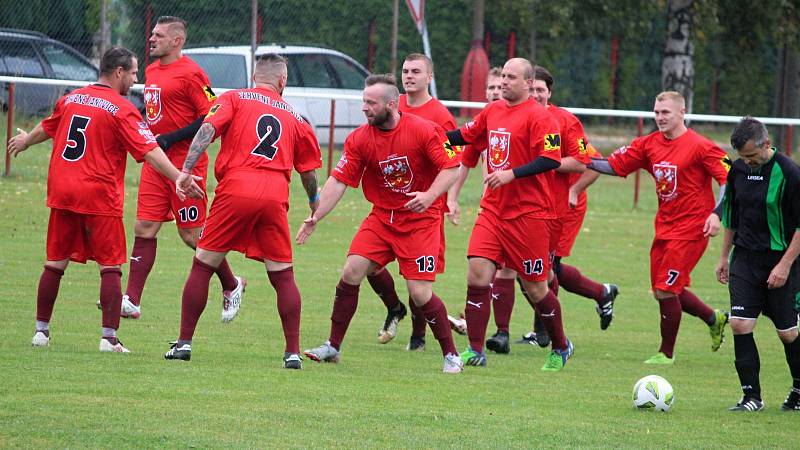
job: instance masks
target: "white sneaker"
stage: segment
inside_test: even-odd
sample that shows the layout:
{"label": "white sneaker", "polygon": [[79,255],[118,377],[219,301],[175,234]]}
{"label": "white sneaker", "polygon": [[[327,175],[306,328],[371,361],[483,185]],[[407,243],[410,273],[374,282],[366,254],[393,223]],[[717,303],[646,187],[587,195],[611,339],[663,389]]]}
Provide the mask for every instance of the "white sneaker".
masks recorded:
{"label": "white sneaker", "polygon": [[304,354],[310,359],[317,362],[322,362],[339,363],[341,356],[340,352],[330,345],[330,341],[325,341],[323,344],[313,349],[305,350]]}
{"label": "white sneaker", "polygon": [[465,335],[467,332],[467,323],[465,319],[460,317],[461,318],[456,318],[448,314],[448,319],[450,324],[451,330],[452,330],[461,335]]}
{"label": "white sneaker", "polygon": [[101,338],[100,342],[99,347],[100,352],[128,353],[131,353],[128,349],[124,347],[122,343],[118,339],[116,344],[112,344],[108,339]]}
{"label": "white sneaker", "polygon": [[247,281],[244,277],[240,277],[236,277],[238,283],[236,288],[231,291],[223,291],[223,309],[221,315],[222,322],[227,323],[232,321],[238,314],[243,294],[245,290]]}
{"label": "white sneaker", "polygon": [[121,317],[125,318],[136,319],[140,318],[141,311],[140,306],[134,305],[129,299],[128,295],[122,295],[121,312]]}
{"label": "white sneaker", "polygon": [[36,331],[32,339],[31,344],[34,347],[45,347],[49,345],[50,338],[44,332],[40,331]]}
{"label": "white sneaker", "polygon": [[443,372],[452,374],[459,373],[463,371],[463,362],[459,355],[451,353],[448,353],[444,358]]}

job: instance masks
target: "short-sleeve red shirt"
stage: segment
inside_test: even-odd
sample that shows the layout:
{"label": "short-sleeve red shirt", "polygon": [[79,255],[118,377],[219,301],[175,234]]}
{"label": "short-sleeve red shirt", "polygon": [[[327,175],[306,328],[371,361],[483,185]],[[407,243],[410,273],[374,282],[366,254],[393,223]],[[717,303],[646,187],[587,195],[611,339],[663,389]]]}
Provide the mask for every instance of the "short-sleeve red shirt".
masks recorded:
{"label": "short-sleeve red shirt", "polygon": [[374,205],[373,212],[384,222],[398,226],[425,217],[439,220],[441,205],[437,201],[423,213],[414,213],[403,207],[410,200],[406,193],[427,191],[441,170],[459,166],[461,156],[452,150],[442,128],[432,122],[412,114],[401,114],[399,123],[394,129],[387,131],[368,125],[363,125],[350,134],[346,140],[342,156],[331,176],[355,189],[362,181],[365,198]]}
{"label": "short-sleeve red shirt", "polygon": [[211,108],[204,121],[213,125],[215,129],[215,137],[222,135],[222,141],[214,169],[217,180],[222,181],[228,174],[241,171],[250,172],[261,180],[270,179],[276,182],[275,191],[288,199],[288,186],[292,171],[305,172],[321,167],[320,149],[316,138],[307,122],[286,103],[278,93],[269,89],[256,87],[256,88],[229,91],[222,95]]}
{"label": "short-sleeve red shirt", "polygon": [[726,152],[711,141],[690,129],[676,139],[668,140],[658,131],[636,139],[629,145],[617,150],[607,159],[617,175],[626,176],[638,169],[645,169],[654,177],[658,204],[658,209],[655,220],[655,236],[659,239],[692,240],[702,238],[704,222],[713,209],[715,204],[711,182],[713,177],[721,186],[725,184],[730,165]]}
{"label": "short-sleeve red shirt", "polygon": [[124,179],[128,152],[140,163],[144,158],[145,154],[158,146],[153,135],[137,110],[129,101],[107,86],[95,84],[77,90],[59,99],[51,116],[42,121],[42,128],[54,140],[48,175],[47,207],[61,209],[83,214],[123,217]]}
{"label": "short-sleeve red shirt", "polygon": [[[561,140],[558,124],[549,112],[530,98],[529,100],[511,107],[504,101],[498,101],[488,104],[475,119],[460,129],[462,135],[467,142],[487,141],[487,166],[489,175],[495,171],[511,169],[527,164],[540,156],[546,157],[557,161],[561,161]],[[492,212],[504,219],[511,219],[530,213],[534,218],[555,219],[554,170],[516,180],[496,189],[487,189],[481,201],[481,208]]]}
{"label": "short-sleeve red shirt", "polygon": [[432,98],[421,106],[416,107],[412,107],[408,105],[406,93],[399,96],[398,108],[401,113],[408,113],[416,115],[433,122],[440,126],[447,131],[455,129],[457,125],[453,116],[449,111],[439,100]]}
{"label": "short-sleeve red shirt", "polygon": [[[162,65],[160,60],[148,65],[145,71],[144,99],[145,103],[145,116],[153,133],[160,134],[171,132],[184,127],[198,118],[207,114],[216,97],[211,89],[209,80],[202,68],[187,56],[183,56],[170,64]],[[166,154],[179,168],[182,164],[190,146],[189,139],[174,143]],[[202,161],[207,161],[207,157],[204,153]]]}
{"label": "short-sleeve red shirt", "polygon": [[[558,123],[561,134],[561,157],[571,157],[584,164],[589,164],[589,158],[587,152],[587,141],[583,127],[581,123],[577,117],[568,111],[553,104],[548,104],[547,110],[551,113]],[[556,210],[558,217],[562,217],[568,213],[570,208],[568,202],[569,189],[573,175],[580,175],[573,173],[567,173],[555,172],[554,194],[556,199]]]}

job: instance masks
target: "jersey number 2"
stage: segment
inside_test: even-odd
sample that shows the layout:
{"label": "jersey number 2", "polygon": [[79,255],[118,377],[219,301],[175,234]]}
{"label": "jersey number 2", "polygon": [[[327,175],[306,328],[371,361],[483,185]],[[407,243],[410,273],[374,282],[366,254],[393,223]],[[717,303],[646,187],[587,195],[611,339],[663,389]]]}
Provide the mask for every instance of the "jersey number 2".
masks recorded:
{"label": "jersey number 2", "polygon": [[256,125],[256,131],[259,142],[251,152],[252,154],[263,157],[271,161],[274,158],[278,150],[277,144],[281,136],[281,124],[278,118],[270,114],[265,114],[260,117]]}
{"label": "jersey number 2", "polygon": [[90,121],[91,118],[77,115],[73,115],[70,124],[66,143],[62,153],[63,158],[68,161],[76,161],[82,158],[85,152],[87,143],[85,131]]}

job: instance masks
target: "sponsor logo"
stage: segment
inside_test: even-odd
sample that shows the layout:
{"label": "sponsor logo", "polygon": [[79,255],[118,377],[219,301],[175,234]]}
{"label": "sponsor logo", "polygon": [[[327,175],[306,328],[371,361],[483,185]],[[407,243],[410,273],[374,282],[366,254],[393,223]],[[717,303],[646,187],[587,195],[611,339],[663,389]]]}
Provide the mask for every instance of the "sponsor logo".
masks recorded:
{"label": "sponsor logo", "polygon": [[544,141],[544,151],[549,152],[560,151],[561,145],[561,141],[560,134],[556,133],[545,134]]}
{"label": "sponsor logo", "polygon": [[445,140],[442,145],[443,145],[444,150],[447,155],[449,159],[453,159],[459,151],[460,149],[457,147],[453,147],[449,140]]}
{"label": "sponsor logo", "polygon": [[219,104],[214,104],[210,109],[206,117],[210,117],[214,115],[221,107],[221,105]]}
{"label": "sponsor logo", "polygon": [[761,175],[748,175],[747,178],[747,180],[759,181],[763,181],[764,179],[765,178]]}
{"label": "sponsor logo", "polygon": [[384,161],[380,161],[379,165],[387,187],[396,191],[405,191],[409,189],[413,181],[413,174],[407,156],[391,158]]}
{"label": "sponsor logo", "polygon": [[732,163],[728,156],[724,156],[720,161],[722,165],[726,172],[729,172],[731,167]]}
{"label": "sponsor logo", "polygon": [[588,151],[587,144],[584,138],[579,138],[578,141],[579,153],[582,154],[586,154]]}
{"label": "sponsor logo", "polygon": [[144,97],[146,117],[148,121],[152,124],[156,123],[161,117],[161,87],[150,86],[144,88]]}
{"label": "sponsor logo", "polygon": [[743,311],[746,309],[742,306],[733,306],[732,305],[731,310],[738,311]]}
{"label": "sponsor logo", "polygon": [[469,300],[466,301],[467,305],[471,305],[477,308],[481,308],[481,306],[483,302],[478,302],[476,303]]}
{"label": "sponsor logo", "polygon": [[662,201],[667,201],[675,199],[677,195],[677,166],[667,163],[653,164],[653,175],[655,178],[657,195]]}
{"label": "sponsor logo", "polygon": [[217,97],[213,91],[210,86],[206,85],[204,86],[203,87],[203,91],[207,98],[209,102],[213,102]]}
{"label": "sponsor logo", "polygon": [[341,157],[336,166],[335,169],[338,172],[343,173],[344,168],[348,162],[347,158],[346,153],[343,152]]}
{"label": "sponsor logo", "polygon": [[491,168],[497,170],[506,168],[510,152],[510,141],[511,133],[497,130],[491,130],[489,133],[488,161]]}

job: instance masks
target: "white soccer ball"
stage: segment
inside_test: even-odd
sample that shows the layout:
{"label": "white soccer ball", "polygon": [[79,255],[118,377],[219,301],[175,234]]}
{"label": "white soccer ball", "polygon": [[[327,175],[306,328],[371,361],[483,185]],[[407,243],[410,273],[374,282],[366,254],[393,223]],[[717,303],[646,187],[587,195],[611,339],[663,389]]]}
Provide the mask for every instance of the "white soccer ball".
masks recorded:
{"label": "white soccer ball", "polygon": [[674,401],[674,394],[673,389],[670,383],[662,377],[655,375],[649,375],[638,380],[633,389],[633,403],[635,407],[639,409],[654,410],[668,412]]}

